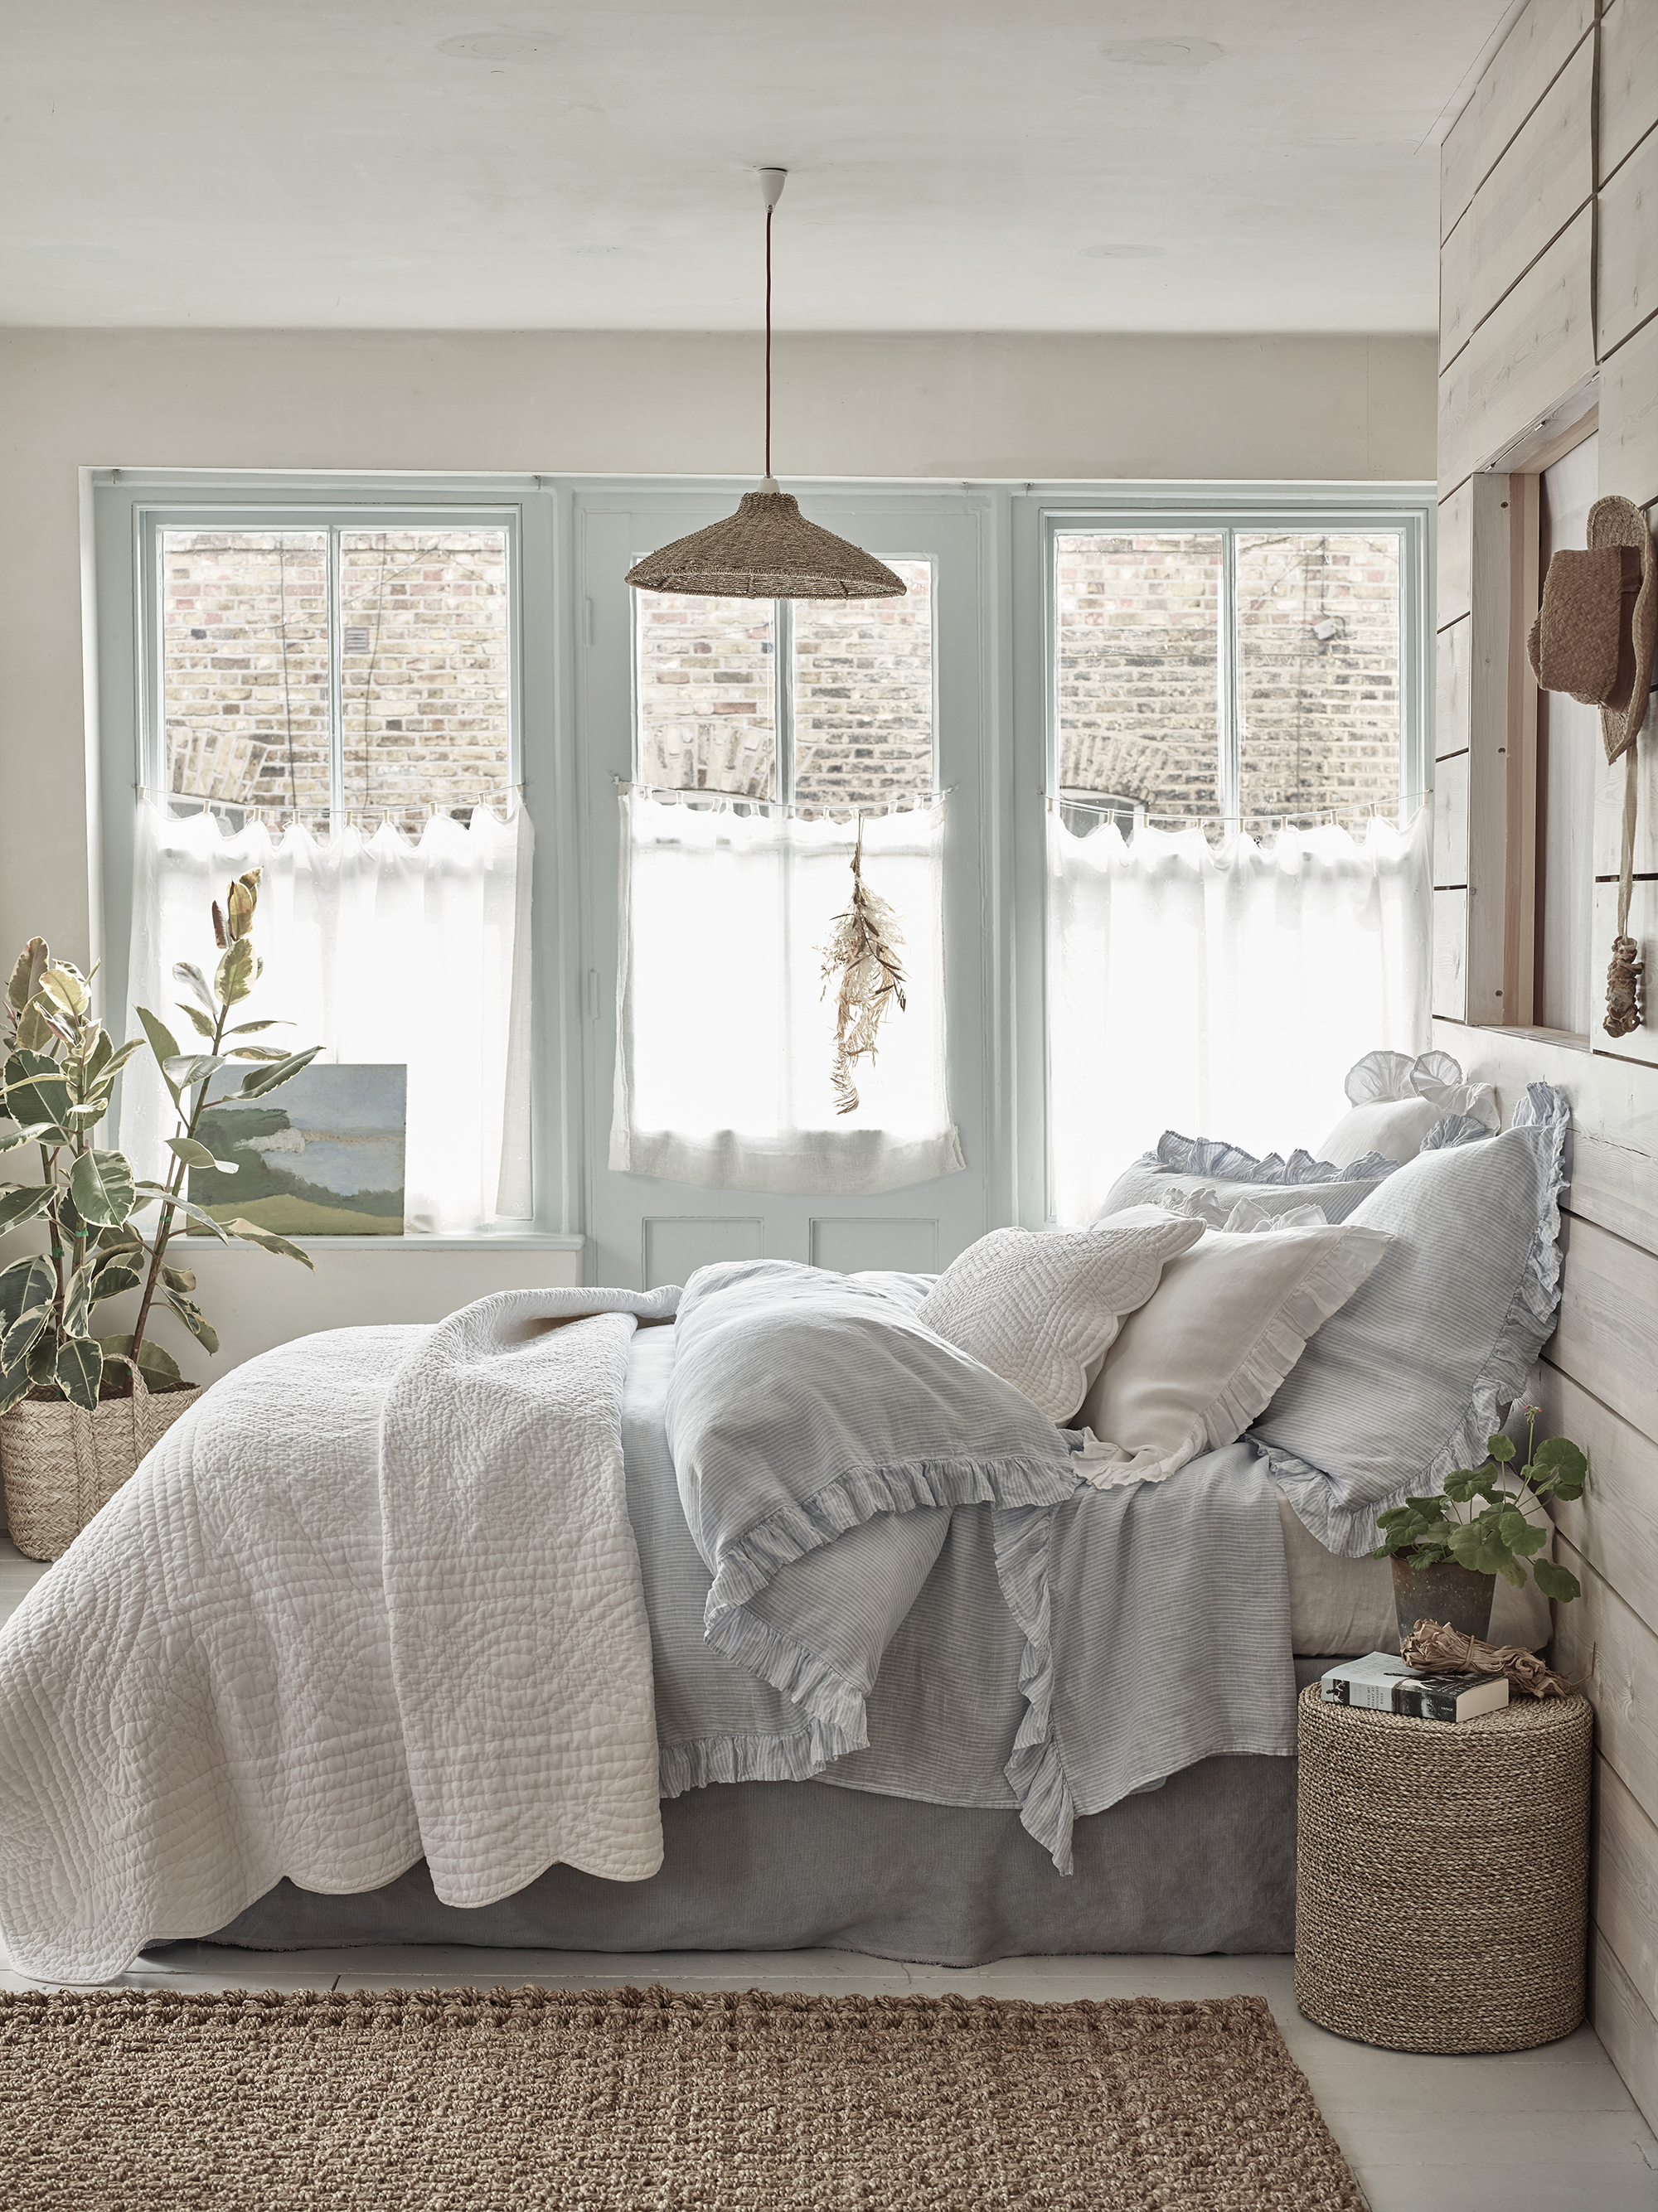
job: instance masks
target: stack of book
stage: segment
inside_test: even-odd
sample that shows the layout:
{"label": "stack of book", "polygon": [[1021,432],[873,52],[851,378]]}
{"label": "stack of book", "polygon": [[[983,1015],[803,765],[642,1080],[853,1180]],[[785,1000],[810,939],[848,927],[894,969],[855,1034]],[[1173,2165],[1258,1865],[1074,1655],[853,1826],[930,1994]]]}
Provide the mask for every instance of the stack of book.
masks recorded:
{"label": "stack of book", "polygon": [[1320,1677],[1323,1701],[1425,1719],[1456,1723],[1507,1706],[1510,1684],[1503,1675],[1429,1672],[1411,1668],[1398,1656],[1375,1651],[1366,1656],[1340,1662]]}

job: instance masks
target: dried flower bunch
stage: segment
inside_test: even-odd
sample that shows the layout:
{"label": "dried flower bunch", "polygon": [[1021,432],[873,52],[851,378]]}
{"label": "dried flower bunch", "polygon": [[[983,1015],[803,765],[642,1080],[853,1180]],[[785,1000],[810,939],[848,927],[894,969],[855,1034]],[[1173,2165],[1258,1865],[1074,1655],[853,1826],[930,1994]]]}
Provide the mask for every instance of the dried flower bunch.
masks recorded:
{"label": "dried flower bunch", "polygon": [[903,942],[892,906],[866,885],[862,872],[863,818],[860,814],[857,840],[851,864],[853,888],[850,905],[835,919],[834,934],[826,953],[822,972],[826,986],[838,980],[836,1053],[831,1077],[839,1114],[853,1113],[860,1104],[852,1070],[859,1059],[875,1060],[880,1024],[894,1000],[899,1011],[905,1009],[903,971],[895,948]]}
{"label": "dried flower bunch", "polygon": [[[139,1179],[122,1152],[94,1146],[92,1134],[109,1109],[115,1077],[145,1039],[118,1046],[92,1012],[91,977],[52,957],[44,939],[31,939],[14,966],[0,1009],[6,1036],[0,1076],[0,1152],[38,1146],[40,1182],[0,1184],[0,1233],[39,1221],[47,1245],[0,1267],[0,1413],[27,1396],[94,1407],[101,1398],[128,1394],[134,1367],[150,1389],[176,1389],[184,1379],[174,1358],[146,1334],[157,1300],[210,1355],[219,1350],[218,1334],[194,1300],[195,1273],[169,1261],[169,1242],[187,1220],[223,1243],[236,1239],[313,1266],[308,1254],[247,1219],[224,1224],[182,1195],[191,1165],[219,1165],[196,1133],[212,1079],[238,1062],[253,1063],[231,1096],[261,1097],[299,1073],[320,1048],[295,1053],[246,1042],[251,1035],[285,1024],[265,1019],[230,1024],[231,1011],[251,993],[261,968],[250,937],[259,885],[257,869],[235,879],[211,915],[220,958],[212,981],[192,963],[178,963],[173,973],[188,994],[180,1006],[208,1049],[185,1053],[166,1025],[143,1007],[137,1012],[178,1117],[166,1182]],[[142,1294],[131,1333],[94,1335],[93,1311],[103,1301],[133,1290]],[[147,1231],[137,1223],[153,1206],[160,1212]]]}

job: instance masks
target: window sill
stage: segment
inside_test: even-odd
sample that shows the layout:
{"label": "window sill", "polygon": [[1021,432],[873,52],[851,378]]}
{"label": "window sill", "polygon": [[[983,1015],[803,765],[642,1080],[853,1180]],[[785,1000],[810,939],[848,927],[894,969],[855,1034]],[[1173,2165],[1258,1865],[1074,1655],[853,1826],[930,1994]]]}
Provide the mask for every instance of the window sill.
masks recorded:
{"label": "window sill", "polygon": [[[588,1239],[580,1233],[505,1231],[466,1232],[407,1232],[398,1235],[296,1235],[285,1240],[307,1251],[350,1251],[383,1250],[388,1253],[526,1252],[537,1250],[582,1253]],[[198,1251],[211,1241],[205,1231],[192,1231],[188,1248]],[[262,1254],[262,1247],[239,1243],[217,1248]]]}
{"label": "window sill", "polygon": [[1490,1027],[1492,1033],[1520,1041],[1541,1044],[1587,1054],[1594,1049],[1592,1038],[1585,1035],[1539,1026],[1526,1026],[1481,1025]]}

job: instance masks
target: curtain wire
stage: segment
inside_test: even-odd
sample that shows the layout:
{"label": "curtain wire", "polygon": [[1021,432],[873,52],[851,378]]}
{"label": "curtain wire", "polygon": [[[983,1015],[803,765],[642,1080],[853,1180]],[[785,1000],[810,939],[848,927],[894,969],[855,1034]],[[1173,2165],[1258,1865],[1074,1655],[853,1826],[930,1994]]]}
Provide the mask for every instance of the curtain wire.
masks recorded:
{"label": "curtain wire", "polygon": [[757,796],[699,787],[654,787],[619,775],[613,777],[619,796],[637,795],[648,799],[698,805],[711,811],[731,811],[806,820],[875,818],[908,812],[923,813],[942,804],[956,787],[938,787],[923,793],[905,794],[887,802],[858,804],[849,801],[817,805],[779,802]]}

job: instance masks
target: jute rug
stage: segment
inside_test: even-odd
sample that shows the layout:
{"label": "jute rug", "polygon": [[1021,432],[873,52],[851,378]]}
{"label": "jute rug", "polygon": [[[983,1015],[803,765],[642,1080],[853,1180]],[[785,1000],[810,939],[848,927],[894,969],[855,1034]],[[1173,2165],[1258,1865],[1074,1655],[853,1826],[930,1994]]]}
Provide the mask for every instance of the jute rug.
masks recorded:
{"label": "jute rug", "polygon": [[0,2200],[10,2212],[185,2212],[185,2208],[350,2208],[350,2212],[972,2212],[991,2207],[1026,2212],[1362,2212],[1362,2199],[1262,1998],[1036,2004],[986,2000],[674,1993],[655,1987],[590,1995],[537,1990],[307,1994],[30,1993],[0,1997]]}

